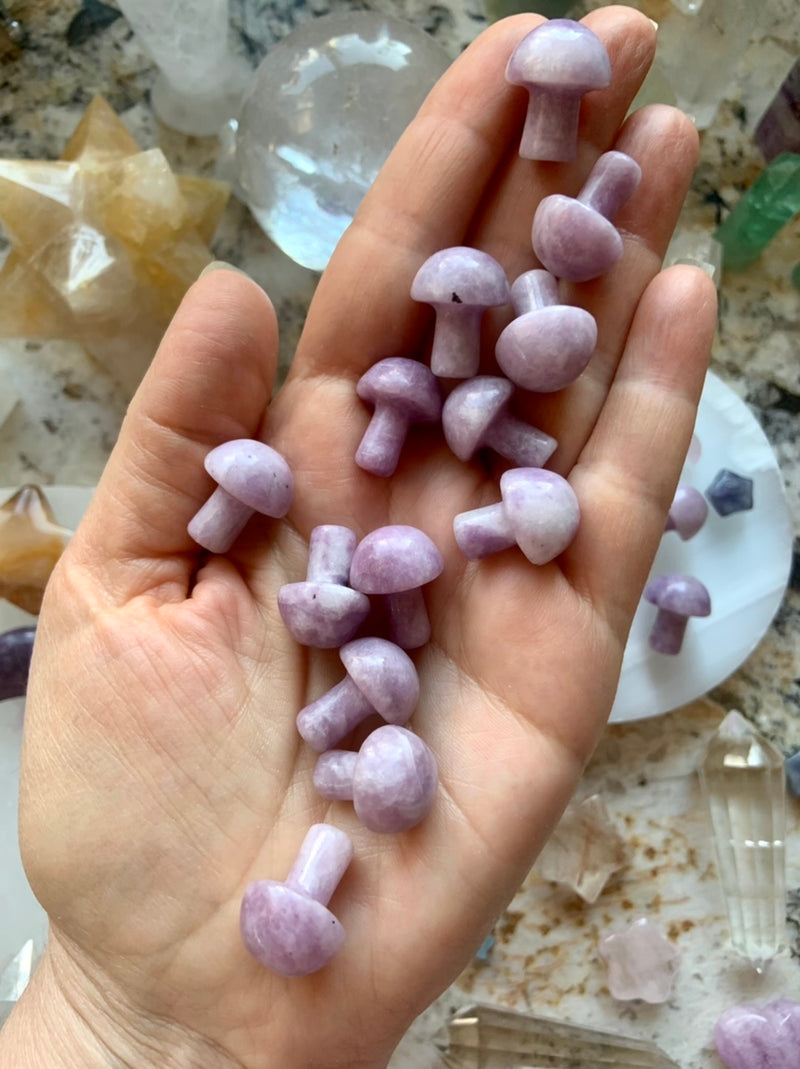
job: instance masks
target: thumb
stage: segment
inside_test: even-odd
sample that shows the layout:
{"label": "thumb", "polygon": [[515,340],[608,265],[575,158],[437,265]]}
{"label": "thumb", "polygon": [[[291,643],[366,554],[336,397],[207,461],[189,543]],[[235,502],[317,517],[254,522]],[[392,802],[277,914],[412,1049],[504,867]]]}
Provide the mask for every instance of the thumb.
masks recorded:
{"label": "thumb", "polygon": [[69,547],[69,556],[101,581],[108,597],[119,604],[137,595],[176,584],[181,597],[186,595],[200,550],[187,534],[187,523],[211,491],[202,461],[210,449],[226,440],[257,435],[272,390],[277,362],[278,335],[275,311],[264,290],[241,273],[220,263],[205,271],[184,297],[130,406],[116,444],[90,506]]}

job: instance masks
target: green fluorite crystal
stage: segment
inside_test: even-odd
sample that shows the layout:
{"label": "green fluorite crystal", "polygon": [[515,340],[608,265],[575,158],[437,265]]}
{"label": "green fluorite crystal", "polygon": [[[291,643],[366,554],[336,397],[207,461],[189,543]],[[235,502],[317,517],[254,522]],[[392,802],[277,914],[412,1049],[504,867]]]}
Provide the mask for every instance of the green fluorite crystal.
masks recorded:
{"label": "green fluorite crystal", "polygon": [[742,270],[754,261],[776,235],[800,210],[800,154],[784,153],[774,159],[737,203],[728,217],[716,231],[714,237],[723,245],[723,262],[726,270]]}

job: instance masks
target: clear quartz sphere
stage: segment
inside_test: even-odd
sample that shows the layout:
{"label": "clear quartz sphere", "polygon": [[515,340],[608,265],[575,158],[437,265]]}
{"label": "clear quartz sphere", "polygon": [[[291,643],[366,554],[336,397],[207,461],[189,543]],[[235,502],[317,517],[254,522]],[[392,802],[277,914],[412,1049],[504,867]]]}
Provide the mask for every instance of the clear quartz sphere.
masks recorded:
{"label": "clear quartz sphere", "polygon": [[413,25],[375,12],[344,12],[310,20],[297,28],[267,54],[247,91],[236,131],[234,182],[261,227],[287,255],[306,268],[322,270],[387,156],[437,79],[449,65],[449,57],[437,42]]}

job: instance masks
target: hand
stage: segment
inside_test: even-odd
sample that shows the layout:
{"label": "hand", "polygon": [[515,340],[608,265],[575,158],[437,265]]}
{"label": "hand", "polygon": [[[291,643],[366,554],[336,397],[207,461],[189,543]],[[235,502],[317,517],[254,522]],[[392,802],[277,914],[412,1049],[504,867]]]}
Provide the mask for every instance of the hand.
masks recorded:
{"label": "hand", "polygon": [[[79,1064],[238,1066],[242,1069],[383,1066],[408,1024],[463,968],[516,889],[569,799],[611,708],[628,628],[655,551],[689,440],[715,323],[714,286],[695,268],[658,271],[696,160],[696,135],[685,116],[660,105],[623,118],[653,56],[655,31],[643,15],[610,6],[586,19],[607,44],[614,72],[612,86],[583,104],[579,158],[573,165],[537,165],[516,154],[527,99],[502,76],[512,48],[540,19],[524,14],[493,26],[451,67],[397,146],[320,282],[288,381],[269,405],[277,351],[275,314],[260,288],[237,273],[219,270],[201,279],[187,295],[134,401],[88,514],[53,576],[42,611],[26,715],[21,812],[22,847],[32,886],[52,919],[51,943],[36,982],[12,1019],[9,1040],[34,1033],[25,1023],[47,996],[70,1007],[71,1032],[94,1053]],[[484,248],[502,262],[510,279],[535,264],[528,237],[535,205],[548,191],[576,192],[598,154],[613,144],[636,157],[643,183],[616,220],[625,235],[625,257],[607,276],[573,288],[572,299],[596,314],[598,349],[582,378],[560,394],[527,397],[527,416],[560,441],[550,466],[569,477],[583,511],[578,537],[558,561],[535,568],[516,549],[470,564],[455,547],[451,522],[457,513],[498,499],[497,473],[454,459],[437,429],[414,429],[391,480],[366,475],[352,459],[370,415],[355,395],[355,380],[376,358],[425,354],[432,312],[409,298],[409,285],[422,260],[439,248],[462,243]],[[445,555],[445,571],[426,591],[433,640],[415,655],[423,690],[413,725],[439,759],[441,782],[432,813],[409,834],[381,837],[361,830],[349,806],[322,802],[311,787],[314,756],[295,733],[296,712],[342,677],[337,655],[300,648],[285,630],[275,606],[278,586],[304,576],[309,532],[317,523],[345,523],[360,535],[389,522],[425,529]],[[348,932],[344,948],[326,969],[305,978],[283,980],[250,959],[238,936],[239,903],[249,880],[285,877],[308,826],[329,819],[353,836],[356,857],[331,904]],[[221,441],[260,434],[286,456],[296,476],[295,504],[285,522],[253,519],[230,555],[206,559],[186,535],[187,522],[211,490],[202,458]],[[486,367],[502,320],[486,319]]]}

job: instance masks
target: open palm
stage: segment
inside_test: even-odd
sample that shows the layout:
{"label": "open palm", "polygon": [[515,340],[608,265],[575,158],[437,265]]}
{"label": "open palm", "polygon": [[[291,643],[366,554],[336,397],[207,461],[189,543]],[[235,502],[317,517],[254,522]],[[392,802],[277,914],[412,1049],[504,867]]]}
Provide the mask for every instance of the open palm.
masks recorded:
{"label": "open palm", "polygon": [[[568,800],[611,708],[627,631],[654,553],[690,436],[715,319],[713,286],[691,267],[657,273],[694,165],[697,139],[687,119],[667,107],[645,108],[619,128],[652,57],[655,32],[647,19],[624,8],[607,8],[586,19],[608,47],[614,73],[612,87],[584,101],[579,158],[571,165],[538,165],[517,156],[526,96],[502,77],[513,46],[541,20],[531,14],[506,20],[482,35],[440,82],[391,157],[320,282],[289,378],[268,407],[277,347],[274,313],[260,289],[239,274],[219,269],[203,278],[185,299],[134,402],[91,508],[47,588],[26,714],[21,819],[23,850],[31,882],[53,922],[44,969],[97,1038],[129,1064],[267,1067],[381,1066],[413,1017],[456,976],[517,887]],[[529,238],[534,207],[548,191],[577,192],[597,155],[615,144],[642,165],[643,184],[616,220],[625,236],[625,257],[606,277],[573,288],[570,299],[594,312],[599,346],[582,378],[559,394],[524,398],[522,414],[560,441],[550,466],[569,477],[583,511],[578,537],[558,561],[536,569],[515,549],[472,564],[458,551],[451,528],[454,514],[498,499],[497,470],[455,460],[437,427],[412,430],[395,477],[384,481],[360,471],[352,459],[369,416],[353,389],[360,373],[382,356],[427,356],[432,312],[409,299],[410,281],[425,258],[441,247],[468,243],[494,255],[512,279],[535,264]],[[444,573],[426,591],[433,638],[415,657],[422,693],[412,724],[440,761],[440,785],[431,815],[410,833],[381,837],[360,829],[350,806],[320,801],[310,783],[315,756],[296,734],[295,715],[343,675],[336,652],[304,650],[289,636],[276,609],[277,588],[304,576],[309,532],[319,523],[346,524],[360,536],[388,522],[417,525],[431,536],[445,557]],[[250,959],[238,936],[238,904],[249,880],[284,877],[311,822],[332,821],[352,835],[356,856],[331,904],[348,933],[343,950],[318,974],[286,981]],[[185,526],[212,488],[201,464],[206,451],[224,440],[261,435],[285,455],[295,475],[295,501],[286,521],[254,520],[226,558],[199,554]],[[486,370],[502,317],[485,321]]]}

